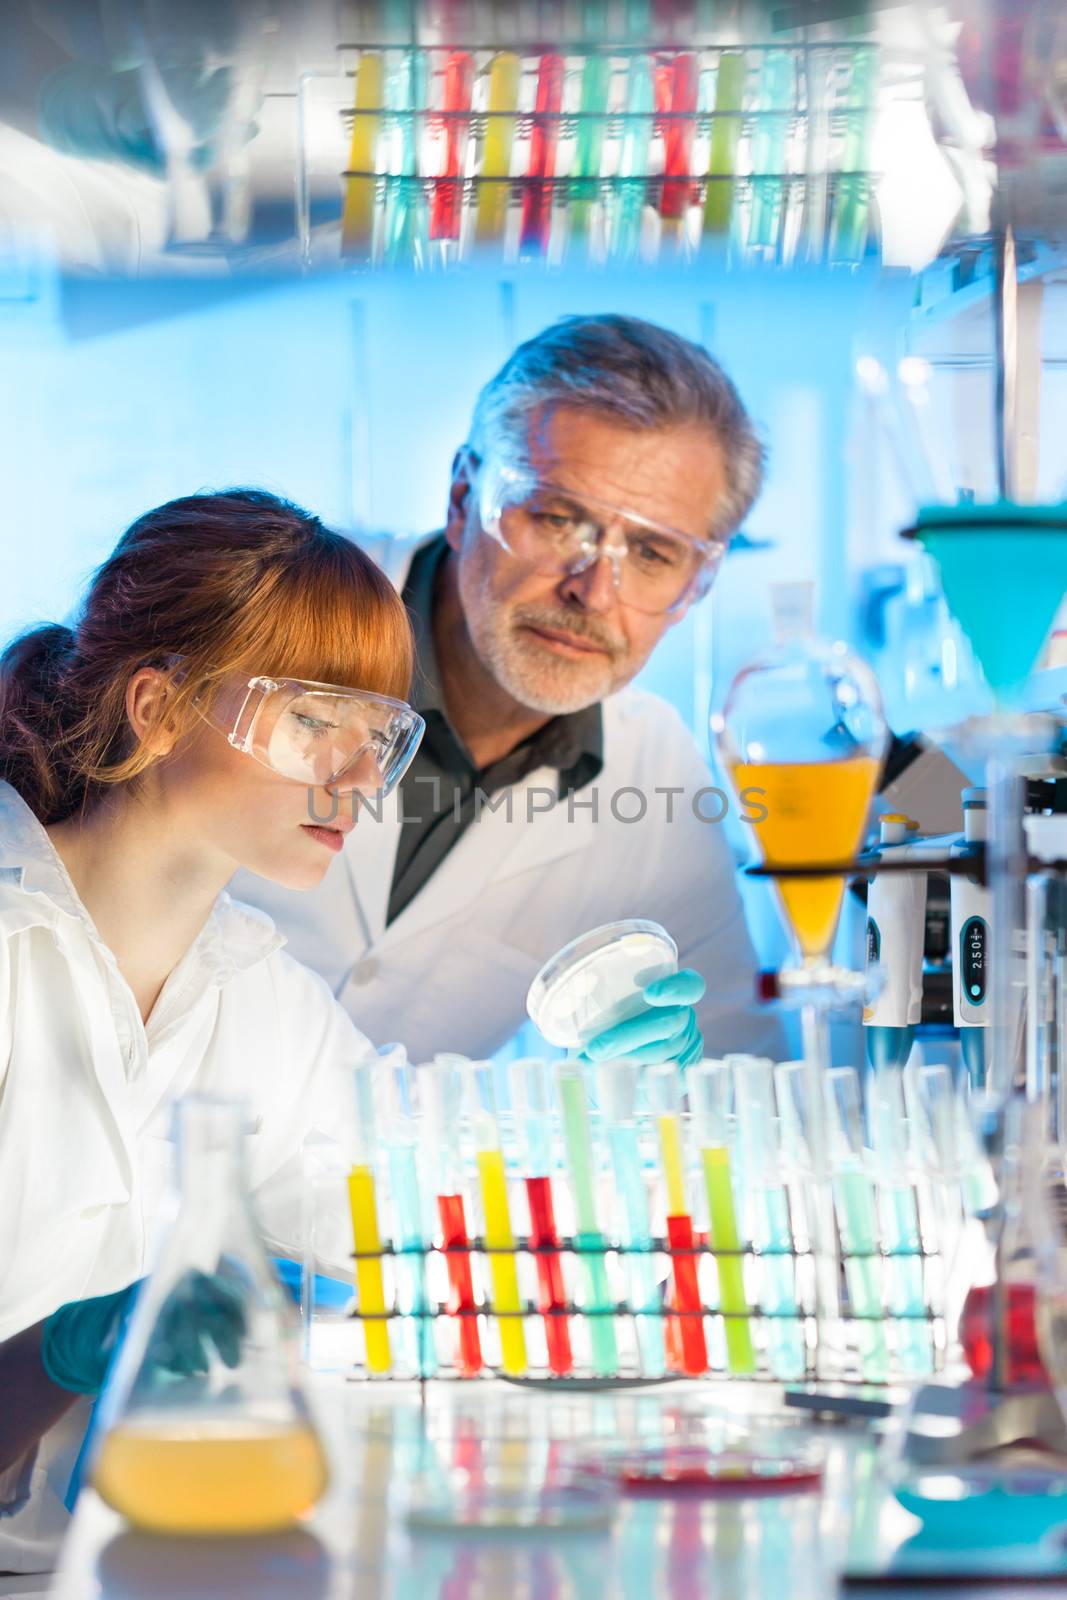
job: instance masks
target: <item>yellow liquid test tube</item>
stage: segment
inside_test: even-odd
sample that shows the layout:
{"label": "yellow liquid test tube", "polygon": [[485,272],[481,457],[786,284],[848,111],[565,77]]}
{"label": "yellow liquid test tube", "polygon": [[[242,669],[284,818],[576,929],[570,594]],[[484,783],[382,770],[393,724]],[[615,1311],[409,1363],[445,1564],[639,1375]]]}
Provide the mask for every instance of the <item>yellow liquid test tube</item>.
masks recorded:
{"label": "yellow liquid test tube", "polygon": [[677,1114],[665,1111],[658,1116],[658,1126],[662,1164],[667,1194],[667,1212],[671,1217],[687,1214],[684,1173],[679,1124]]}
{"label": "yellow liquid test tube", "polygon": [[[748,1374],[755,1371],[755,1359],[750,1326],[750,1309],[745,1294],[742,1257],[738,1254],[716,1255],[721,1308],[723,1312],[729,1368],[733,1374]],[[709,1211],[710,1241],[713,1251],[737,1252],[740,1247],[732,1186],[729,1151],[726,1147],[705,1146],[702,1150],[702,1161]]]}
{"label": "yellow liquid test tube", "polygon": [[513,1253],[515,1242],[509,1215],[503,1152],[498,1149],[478,1151],[477,1160],[485,1222],[485,1244],[488,1251],[508,1252],[488,1255],[492,1288],[492,1309],[500,1314],[499,1319],[503,1371],[513,1375],[525,1373],[527,1364],[524,1332],[521,1317],[507,1313],[521,1313],[522,1305],[519,1290],[516,1258]]}
{"label": "yellow liquid test tube", "polygon": [[378,1318],[384,1316],[386,1305],[381,1258],[376,1254],[381,1248],[376,1206],[374,1177],[369,1166],[356,1164],[351,1170],[348,1181],[356,1260],[356,1283],[360,1311],[365,1314],[364,1329],[368,1370],[377,1373],[389,1372],[392,1365],[390,1341],[387,1322]]}
{"label": "yellow liquid test tube", "polygon": [[[374,174],[377,139],[380,126],[383,101],[383,64],[381,54],[363,51],[357,65],[353,126],[348,168],[352,172]],[[341,256],[368,253],[372,242],[377,179],[374,175],[347,178],[342,215]]]}
{"label": "yellow liquid test tube", "polygon": [[509,197],[509,179],[516,120],[512,114],[517,108],[521,69],[520,56],[511,52],[500,52],[493,58],[490,68],[486,127],[480,175],[476,220],[476,236],[480,239],[498,238],[504,231]]}

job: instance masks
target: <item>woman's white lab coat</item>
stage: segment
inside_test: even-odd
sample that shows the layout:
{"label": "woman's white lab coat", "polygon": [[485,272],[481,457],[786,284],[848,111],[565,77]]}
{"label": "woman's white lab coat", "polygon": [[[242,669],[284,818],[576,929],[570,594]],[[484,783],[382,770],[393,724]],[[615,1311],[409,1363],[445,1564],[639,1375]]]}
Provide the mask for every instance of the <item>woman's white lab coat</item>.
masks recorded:
{"label": "woman's white lab coat", "polygon": [[[281,951],[282,940],[265,915],[221,895],[199,937],[167,980],[146,1026],[114,956],[101,939],[40,823],[11,787],[0,782],[0,1340],[36,1322],[66,1301],[116,1290],[144,1274],[152,1242],[153,1220],[171,1173],[170,1106],[175,1096],[193,1088],[246,1099],[251,1119],[245,1165],[263,1228],[272,1245],[291,1255],[299,1251],[299,1147],[315,1128],[335,1135],[346,1113],[349,1070],[371,1048],[319,978]],[[88,1411],[81,1403],[41,1444],[28,1505],[5,1517],[0,1493],[0,1570],[33,1571],[49,1566],[64,1519],[62,1500]]]}

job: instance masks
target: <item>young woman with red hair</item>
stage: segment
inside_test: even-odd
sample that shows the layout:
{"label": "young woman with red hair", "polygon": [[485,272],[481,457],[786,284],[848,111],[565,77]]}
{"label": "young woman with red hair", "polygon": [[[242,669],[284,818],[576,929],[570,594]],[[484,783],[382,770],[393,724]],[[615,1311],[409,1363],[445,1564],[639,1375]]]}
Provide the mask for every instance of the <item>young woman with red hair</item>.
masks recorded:
{"label": "young woman with red hair", "polygon": [[[396,784],[418,742],[422,723],[404,703],[413,663],[406,610],[386,578],[355,545],[294,506],[261,491],[237,490],[179,498],[137,519],[95,576],[74,627],[40,626],[12,643],[0,660],[0,1335],[4,1392],[20,1397],[7,1416],[0,1513],[0,1571],[48,1565],[87,1411],[63,1388],[56,1308],[119,1291],[142,1275],[168,1167],[169,1103],[191,1088],[245,1099],[251,1117],[248,1172],[267,1237],[285,1254],[299,1251],[298,1152],[307,1134],[336,1132],[352,1067],[370,1048],[319,978],[287,957],[268,918],[229,899],[223,886],[240,866],[296,889],[318,883],[357,813],[339,794],[379,794]],[[44,1433],[35,1470],[26,1448]]]}

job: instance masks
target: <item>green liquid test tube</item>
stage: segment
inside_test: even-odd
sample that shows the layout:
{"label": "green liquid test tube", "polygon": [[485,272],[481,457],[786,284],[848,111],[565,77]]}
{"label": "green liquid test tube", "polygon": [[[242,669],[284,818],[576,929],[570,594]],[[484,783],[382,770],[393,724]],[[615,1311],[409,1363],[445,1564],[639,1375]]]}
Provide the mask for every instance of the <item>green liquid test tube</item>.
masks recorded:
{"label": "green liquid test tube", "polygon": [[589,1316],[591,1344],[594,1370],[598,1376],[614,1376],[619,1366],[613,1316],[613,1307],[602,1237],[597,1221],[592,1161],[593,1156],[589,1125],[586,1089],[580,1069],[565,1065],[558,1074],[564,1136],[576,1218],[576,1241],[588,1292],[586,1309],[602,1313]]}
{"label": "green liquid test tube", "polygon": [[747,62],[743,53],[724,53],[719,59],[716,80],[704,217],[705,231],[715,234],[724,234],[729,231],[733,209],[737,152],[741,131],[743,99],[747,76]]}
{"label": "green liquid test tube", "polygon": [[[738,1375],[750,1374],[755,1371],[755,1356],[751,1337],[750,1312],[745,1293],[742,1257],[738,1254],[716,1255],[715,1259],[719,1280],[720,1305],[723,1312],[728,1359],[731,1372]],[[735,1211],[729,1151],[725,1147],[703,1146],[701,1156],[708,1202],[712,1251],[738,1252],[741,1246]]]}
{"label": "green liquid test tube", "polygon": [[611,66],[610,59],[600,52],[587,56],[582,75],[576,147],[572,172],[574,197],[570,208],[570,228],[573,235],[584,235],[588,230],[600,175]]}
{"label": "green liquid test tube", "polygon": [[685,1077],[691,1115],[700,1150],[708,1208],[709,1237],[718,1275],[720,1307],[723,1314],[729,1371],[739,1376],[753,1373],[756,1365],[751,1326],[751,1310],[746,1296],[740,1234],[737,1222],[729,1141],[730,1070],[726,1063],[709,1061],[693,1065]]}

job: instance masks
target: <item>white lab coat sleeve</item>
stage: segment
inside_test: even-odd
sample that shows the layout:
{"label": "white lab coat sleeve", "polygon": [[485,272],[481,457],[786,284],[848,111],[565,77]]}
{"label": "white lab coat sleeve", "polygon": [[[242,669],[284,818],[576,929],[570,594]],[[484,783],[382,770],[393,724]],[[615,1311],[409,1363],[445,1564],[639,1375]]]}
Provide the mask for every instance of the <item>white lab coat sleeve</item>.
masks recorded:
{"label": "white lab coat sleeve", "polygon": [[658,810],[659,848],[647,856],[657,875],[647,903],[662,907],[661,919],[679,947],[679,966],[699,971],[707,986],[705,997],[696,1009],[707,1055],[717,1057],[736,1051],[782,1059],[786,1053],[786,1038],[776,1014],[756,999],[757,963],[737,882],[737,871],[724,820],[715,820],[732,799],[716,781],[677,712],[663,707],[661,730],[666,736],[660,785],[680,790],[668,811]]}
{"label": "white lab coat sleeve", "polygon": [[[257,1216],[270,1250],[297,1260],[301,1256],[303,1237],[303,1148],[306,1142],[342,1144],[352,1119],[352,1075],[354,1067],[374,1054],[371,1044],[332,995],[323,979],[279,950],[265,962],[271,995],[254,997],[267,1003],[273,1040],[268,1063],[259,1063],[253,1092],[256,1112],[250,1137],[249,1179]],[[344,1238],[341,1260],[346,1263],[351,1238]]]}

